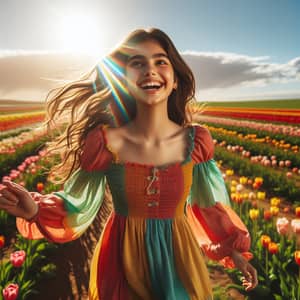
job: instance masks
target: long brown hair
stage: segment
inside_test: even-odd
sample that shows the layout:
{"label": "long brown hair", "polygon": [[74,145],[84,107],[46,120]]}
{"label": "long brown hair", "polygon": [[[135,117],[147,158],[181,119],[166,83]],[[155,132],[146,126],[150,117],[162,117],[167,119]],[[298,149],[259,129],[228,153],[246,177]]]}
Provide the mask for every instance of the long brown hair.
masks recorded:
{"label": "long brown hair", "polygon": [[86,137],[89,131],[100,124],[107,124],[113,127],[121,126],[132,120],[135,116],[136,112],[135,100],[127,93],[122,84],[126,79],[125,68],[128,57],[126,49],[148,40],[156,40],[166,52],[173,67],[177,83],[177,89],[172,92],[168,100],[168,115],[170,119],[180,125],[184,125],[188,122],[186,112],[186,105],[193,99],[195,92],[195,81],[192,71],[184,61],[171,40],[163,31],[154,28],[149,30],[139,29],[132,32],[112,53],[107,56],[93,69],[79,80],[56,90],[51,91],[47,98],[47,109],[46,122],[49,132],[53,132],[53,128],[60,131],[64,123],[63,130],[48,146],[49,153],[60,154],[61,162],[50,170],[50,179],[54,182],[61,183],[68,179],[74,170],[80,167],[80,158]]}

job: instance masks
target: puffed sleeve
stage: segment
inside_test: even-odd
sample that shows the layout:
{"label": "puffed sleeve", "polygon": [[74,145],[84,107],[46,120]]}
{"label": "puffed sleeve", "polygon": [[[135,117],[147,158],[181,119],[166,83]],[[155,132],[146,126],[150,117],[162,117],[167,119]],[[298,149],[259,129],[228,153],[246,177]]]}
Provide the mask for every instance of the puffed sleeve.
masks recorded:
{"label": "puffed sleeve", "polygon": [[214,151],[214,146],[212,138],[209,132],[205,127],[199,126],[195,126],[194,145],[194,149],[192,153],[192,158],[195,163],[193,169],[193,181],[186,208],[188,219],[197,240],[201,247],[209,258],[215,260],[219,260],[225,267],[234,267],[234,264],[230,256],[233,250],[241,252],[244,257],[248,259],[252,258],[252,254],[248,252],[250,245],[250,236],[247,229],[239,217],[230,206],[230,201],[222,175],[213,157]]}
{"label": "puffed sleeve", "polygon": [[40,194],[36,192],[31,192],[31,195],[38,205],[39,209],[37,214],[32,220],[28,221],[18,217],[16,221],[18,230],[25,238],[34,239],[45,238],[53,242],[62,243],[77,239],[88,227],[93,221],[96,216],[104,198],[106,180],[104,172],[109,163],[109,153],[105,152],[105,147],[103,134],[101,128],[95,127],[87,136],[82,154],[80,158],[80,166],[65,183],[63,189],[60,191],[45,195]]}

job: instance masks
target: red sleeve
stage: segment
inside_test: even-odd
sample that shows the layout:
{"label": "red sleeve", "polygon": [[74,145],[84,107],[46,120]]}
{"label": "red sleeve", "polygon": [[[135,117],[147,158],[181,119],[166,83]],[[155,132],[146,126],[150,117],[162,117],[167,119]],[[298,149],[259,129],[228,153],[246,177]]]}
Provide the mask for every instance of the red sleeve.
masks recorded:
{"label": "red sleeve", "polygon": [[214,152],[214,144],[210,133],[208,129],[204,127],[199,125],[195,125],[194,128],[195,132],[194,141],[194,146],[193,151],[191,156],[195,163],[198,163],[207,161],[213,158]]}
{"label": "red sleeve", "polygon": [[112,155],[106,146],[106,142],[102,126],[98,126],[93,129],[88,133],[80,160],[82,169],[86,171],[96,171],[103,170],[107,169],[110,164],[112,160]]}

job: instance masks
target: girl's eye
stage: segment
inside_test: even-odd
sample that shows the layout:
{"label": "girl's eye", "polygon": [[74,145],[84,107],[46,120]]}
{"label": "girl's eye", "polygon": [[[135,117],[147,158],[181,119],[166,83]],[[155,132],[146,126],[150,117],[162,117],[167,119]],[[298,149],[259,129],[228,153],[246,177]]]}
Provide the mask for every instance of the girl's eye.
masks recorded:
{"label": "girl's eye", "polygon": [[157,63],[159,65],[165,65],[168,63],[164,60],[158,60]]}
{"label": "girl's eye", "polygon": [[134,61],[130,63],[130,66],[136,68],[142,67],[143,65],[144,64],[140,61]]}

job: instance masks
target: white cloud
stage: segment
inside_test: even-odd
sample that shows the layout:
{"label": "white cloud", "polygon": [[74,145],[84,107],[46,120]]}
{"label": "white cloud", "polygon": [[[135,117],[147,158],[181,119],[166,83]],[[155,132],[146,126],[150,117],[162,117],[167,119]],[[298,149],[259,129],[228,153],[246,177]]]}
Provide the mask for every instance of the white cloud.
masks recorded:
{"label": "white cloud", "polygon": [[[263,94],[276,96],[272,86],[276,83],[281,84],[300,81],[300,57],[297,57],[285,63],[281,63],[271,62],[271,57],[265,56],[253,57],[234,53],[214,52],[204,52],[186,51],[182,53],[185,60],[191,67],[195,75],[197,94],[206,99],[244,97],[251,98],[251,92],[254,97],[260,90],[263,86]],[[86,56],[67,53],[32,51],[0,51],[0,99],[44,100],[48,91],[70,80],[76,80],[84,73],[90,69],[96,62],[95,58]],[[290,94],[298,94],[300,97],[300,88],[291,90]],[[286,90],[281,90],[280,95],[289,93],[288,86]]]}
{"label": "white cloud", "polygon": [[92,58],[87,56],[81,56],[73,54],[60,52],[61,53],[21,51],[0,51],[0,99],[43,100],[48,91],[70,80],[76,80],[93,66],[94,62]]}
{"label": "white cloud", "polygon": [[253,57],[231,53],[224,53],[220,52],[214,53],[209,53],[187,51],[182,54],[186,61],[191,67],[194,73],[196,80],[198,89],[222,88],[222,89],[237,86],[251,85],[252,87],[266,85],[272,82],[285,82],[297,80],[299,79],[300,65],[300,57],[295,58],[287,63],[283,64],[269,62],[270,58],[266,56],[260,57]]}

